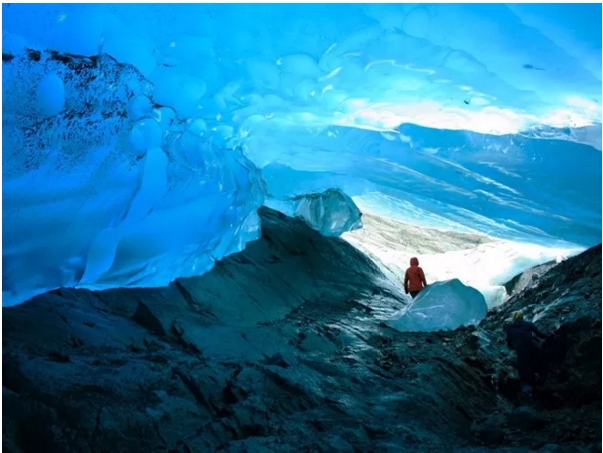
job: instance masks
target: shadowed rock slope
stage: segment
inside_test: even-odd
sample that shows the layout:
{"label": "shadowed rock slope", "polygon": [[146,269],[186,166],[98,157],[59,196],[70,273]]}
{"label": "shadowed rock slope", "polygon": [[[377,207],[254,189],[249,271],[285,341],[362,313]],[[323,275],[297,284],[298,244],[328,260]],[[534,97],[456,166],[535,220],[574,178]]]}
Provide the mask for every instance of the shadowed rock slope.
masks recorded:
{"label": "shadowed rock slope", "polygon": [[[6,452],[232,452],[360,452],[441,451],[478,452],[489,446],[510,452],[571,448],[586,452],[600,446],[601,382],[601,247],[555,267],[486,319],[479,328],[443,333],[402,333],[387,327],[383,321],[404,305],[399,290],[366,256],[341,239],[322,237],[301,222],[262,208],[263,236],[243,251],[216,264],[215,269],[201,277],[176,281],[167,288],[94,291],[61,289],[3,311],[3,447]],[[549,387],[541,389],[529,406],[516,398],[516,382],[500,328],[512,309],[525,307],[528,314],[541,313],[538,323],[560,332],[550,350],[557,364]],[[522,417],[534,425],[531,432],[523,431]],[[594,426],[596,409],[600,425]]]}

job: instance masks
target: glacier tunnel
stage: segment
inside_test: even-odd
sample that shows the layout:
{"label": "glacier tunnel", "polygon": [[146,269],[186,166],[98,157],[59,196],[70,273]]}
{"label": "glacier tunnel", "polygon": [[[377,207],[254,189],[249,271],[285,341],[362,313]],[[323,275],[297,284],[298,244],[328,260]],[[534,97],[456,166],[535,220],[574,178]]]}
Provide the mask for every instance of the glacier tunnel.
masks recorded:
{"label": "glacier tunnel", "polygon": [[[273,410],[286,415],[311,410],[318,393],[307,394],[310,381],[284,386],[304,363],[282,356],[276,324],[290,319],[325,323],[312,335],[304,333],[288,342],[311,355],[352,348],[359,356],[387,344],[373,339],[409,301],[400,288],[409,257],[419,255],[429,282],[452,281],[444,290],[479,298],[477,312],[487,330],[519,306],[561,334],[551,351],[559,352],[564,338],[595,348],[581,332],[600,332],[600,316],[586,326],[584,318],[553,322],[551,313],[567,313],[538,283],[568,287],[588,276],[586,301],[571,313],[586,313],[600,293],[600,269],[587,260],[602,236],[602,55],[601,4],[7,4],[2,4],[2,306],[10,344],[29,345],[25,324],[50,345],[55,327],[42,310],[59,310],[70,336],[42,354],[54,364],[46,368],[7,359],[11,395],[22,393],[22,375],[45,382],[63,375],[52,366],[74,366],[89,340],[98,351],[132,341],[128,353],[144,350],[154,357],[162,350],[123,319],[185,352],[255,363],[282,390],[307,393],[290,407],[275,397]],[[496,406],[483,384],[504,360],[492,356],[497,334],[474,332],[460,318],[448,320],[455,337],[489,350],[490,365],[465,371],[455,364],[450,386],[426,383],[424,395],[437,412],[447,404],[472,415]],[[266,424],[238,418],[230,428],[207,428],[194,449],[183,436],[160,440],[168,451],[292,451],[250,442],[277,435]],[[452,451],[420,423],[406,434],[386,434],[367,426],[350,441],[343,430],[335,438],[303,451],[366,451],[367,442],[378,442],[376,451]],[[433,335],[401,339],[411,357],[430,343],[450,349],[456,340],[436,338],[443,319],[429,317],[445,307],[437,302],[416,315],[430,327],[394,335]],[[210,425],[233,414],[196,390],[182,360],[170,371],[197,401],[184,411],[208,410]],[[15,415],[16,451],[84,451],[84,444],[51,435],[56,450],[29,444],[20,433],[31,415]],[[421,420],[408,395],[370,401],[372,419],[394,404]],[[127,432],[89,451],[152,451],[119,442],[141,438]],[[227,379],[230,405],[247,404],[243,373]],[[156,403],[140,417],[169,412],[166,390],[156,390]],[[337,300],[354,312],[356,322],[378,322],[366,329],[341,321]],[[264,349],[240,357],[250,337]],[[476,415],[458,429],[481,433]],[[442,370],[416,367],[415,376],[433,376]],[[102,326],[105,337],[87,340],[94,327]],[[107,420],[109,403],[98,409],[97,419]],[[457,402],[458,392],[476,392],[469,400]],[[63,413],[40,397],[37,401],[51,412]],[[441,423],[457,429],[457,413]],[[345,406],[350,390],[332,397]],[[319,310],[330,299],[331,319]],[[88,309],[102,318],[79,319]],[[499,377],[498,392],[513,386]],[[186,307],[195,317],[175,315]],[[474,351],[467,362],[482,360]]]}
{"label": "glacier tunnel", "polygon": [[62,285],[98,289],[122,286],[159,286],[176,278],[202,274],[212,267],[214,261],[244,248],[246,243],[258,237],[257,209],[264,203],[286,204],[303,195],[337,188],[387,217],[397,214],[451,228],[467,228],[497,237],[547,245],[593,246],[601,237],[601,52],[599,6],[537,5],[31,5],[3,5],[3,303],[8,306]]}

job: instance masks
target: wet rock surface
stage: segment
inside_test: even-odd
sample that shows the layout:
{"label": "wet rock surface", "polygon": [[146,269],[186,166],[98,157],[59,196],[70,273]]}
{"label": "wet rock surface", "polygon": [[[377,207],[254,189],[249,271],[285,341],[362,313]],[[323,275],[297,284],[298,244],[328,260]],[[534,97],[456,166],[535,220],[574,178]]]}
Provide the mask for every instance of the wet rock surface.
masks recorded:
{"label": "wet rock surface", "polygon": [[[213,271],[199,278],[180,280],[163,289],[95,291],[61,289],[3,311],[3,449],[8,452],[256,452],[263,451],[354,452],[449,451],[454,452],[601,451],[601,246],[555,266],[488,316],[477,328],[462,328],[452,332],[403,333],[386,326],[385,320],[405,304],[396,285],[387,280],[370,260],[343,240],[323,237],[300,222],[263,209],[263,238],[218,264]],[[501,326],[520,308],[541,327],[556,332],[556,336],[542,347],[552,366],[530,400],[521,399],[511,351],[507,351]]]}
{"label": "wet rock surface", "polygon": [[555,260],[533,267],[517,275],[507,282],[504,285],[506,292],[511,296],[520,292],[535,282],[550,269],[557,265],[557,262]]}

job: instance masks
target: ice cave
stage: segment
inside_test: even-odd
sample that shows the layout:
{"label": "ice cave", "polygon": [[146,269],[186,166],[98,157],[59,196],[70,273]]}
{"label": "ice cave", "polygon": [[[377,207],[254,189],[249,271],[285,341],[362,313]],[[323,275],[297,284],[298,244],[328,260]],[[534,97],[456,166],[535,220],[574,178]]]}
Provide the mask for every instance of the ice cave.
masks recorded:
{"label": "ice cave", "polygon": [[[496,316],[537,291],[528,289],[580,261],[602,238],[602,57],[601,4],[42,4],[2,3],[2,302],[4,319],[34,310],[33,300],[48,305],[48,313],[70,306],[81,314],[101,300],[109,306],[99,316],[124,316],[162,338],[171,338],[187,351],[212,351],[234,361],[250,337],[263,346],[244,360],[268,360],[268,376],[281,382],[302,371],[282,366],[279,335],[260,328],[309,309],[303,320],[313,319],[312,302],[333,311],[348,303],[358,323],[373,319],[400,330],[395,335],[433,335],[445,330],[467,336],[482,320],[487,330]],[[376,346],[369,328],[335,326],[342,321],[334,314],[319,330],[288,342],[319,355],[343,346],[365,352]],[[412,256],[419,256],[430,286],[412,303],[401,287],[404,273]],[[313,451],[365,451],[366,445],[340,434]],[[186,451],[214,451],[232,434],[217,435]],[[172,313],[177,299],[196,313],[188,325]],[[261,422],[239,420],[232,429],[238,442],[254,436],[240,434]],[[87,343],[70,323],[68,344]],[[230,445],[231,451],[267,451],[254,444]],[[24,316],[45,333],[46,315]],[[398,440],[387,438],[377,451],[397,451]],[[118,321],[81,321],[110,330]],[[370,402],[375,411],[392,409],[386,400]],[[174,371],[188,389],[192,384],[180,367]],[[70,441],[55,451],[84,451]],[[408,409],[410,396],[397,395],[397,404]],[[363,435],[382,440],[375,428],[366,428]],[[537,319],[557,304],[534,310]],[[246,331],[243,336],[226,329],[233,324]],[[476,344],[494,344],[481,332]],[[107,340],[99,349],[131,340]],[[53,349],[43,357],[70,357]],[[40,451],[21,445],[15,451]],[[242,392],[228,400],[243,401]]]}
{"label": "ice cave", "polygon": [[[597,5],[283,5],[45,5],[5,4],[3,14],[3,306],[17,304],[46,291],[61,287],[102,288],[164,285],[178,277],[200,275],[212,268],[214,261],[240,250],[257,237],[261,228],[256,212],[263,203],[289,205],[301,196],[336,189],[361,202],[365,210],[441,228],[468,229],[503,239],[561,249],[591,246],[601,238],[601,106],[600,29]],[[349,209],[337,202],[326,208],[330,216],[349,216]]]}

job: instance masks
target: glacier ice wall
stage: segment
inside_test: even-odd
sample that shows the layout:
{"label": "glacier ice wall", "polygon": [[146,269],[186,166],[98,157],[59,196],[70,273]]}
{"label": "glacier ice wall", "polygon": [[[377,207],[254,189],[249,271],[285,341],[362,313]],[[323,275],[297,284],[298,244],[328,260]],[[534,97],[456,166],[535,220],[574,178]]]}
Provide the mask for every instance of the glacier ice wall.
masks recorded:
{"label": "glacier ice wall", "polygon": [[175,276],[204,272],[215,259],[240,248],[259,233],[255,212],[265,194],[276,201],[335,188],[353,197],[374,193],[379,208],[434,213],[443,219],[506,238],[572,242],[590,246],[601,238],[601,5],[417,5],[39,4],[3,4],[3,291],[14,303],[51,287],[81,285],[94,288],[162,284]]}
{"label": "glacier ice wall", "polygon": [[31,50],[20,56],[13,56],[3,69],[3,305],[12,305],[42,292],[62,286],[76,286],[98,289],[120,286],[163,286],[177,277],[199,275],[210,269],[216,259],[243,249],[246,242],[259,238],[260,228],[257,212],[263,201],[263,184],[255,166],[238,151],[225,149],[204,136],[202,120],[185,123],[177,120],[170,109],[153,107],[151,99],[152,87],[132,66],[120,64],[108,56],[89,58]]}
{"label": "glacier ice wall", "polygon": [[[399,135],[383,137],[382,133],[353,128],[331,128],[319,133],[308,131],[301,127],[287,127],[287,134],[277,135],[275,131],[267,136],[251,136],[247,143],[248,155],[257,165],[262,165],[261,156],[274,149],[270,163],[261,168],[270,196],[276,198],[322,191],[336,186],[352,197],[374,193],[368,207],[390,216],[397,214],[403,221],[418,213],[438,213],[440,224],[445,220],[488,234],[502,238],[550,243],[562,240],[585,245],[597,243],[601,237],[601,152],[589,146],[565,141],[528,138],[516,135],[493,136],[464,131],[435,130],[403,123]],[[290,152],[276,152],[285,149]]]}

